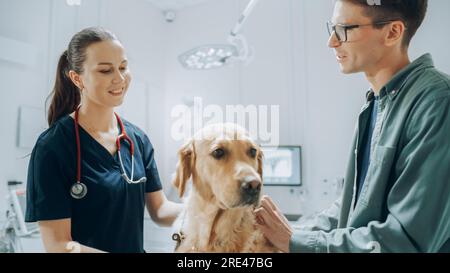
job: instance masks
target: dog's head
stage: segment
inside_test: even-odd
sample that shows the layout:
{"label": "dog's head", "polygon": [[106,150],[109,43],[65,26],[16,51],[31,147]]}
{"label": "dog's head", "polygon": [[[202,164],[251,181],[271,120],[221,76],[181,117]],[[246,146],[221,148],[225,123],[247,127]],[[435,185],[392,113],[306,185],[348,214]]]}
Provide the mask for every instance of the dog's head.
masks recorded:
{"label": "dog's head", "polygon": [[249,136],[243,128],[235,124],[227,123],[229,124],[216,124],[205,127],[199,132],[179,150],[179,159],[174,184],[178,189],[181,198],[184,194],[187,181],[192,177],[193,185],[198,193],[206,200],[217,203],[221,207],[225,209],[251,205],[256,204],[260,198],[262,183],[262,163],[263,155],[260,148]]}

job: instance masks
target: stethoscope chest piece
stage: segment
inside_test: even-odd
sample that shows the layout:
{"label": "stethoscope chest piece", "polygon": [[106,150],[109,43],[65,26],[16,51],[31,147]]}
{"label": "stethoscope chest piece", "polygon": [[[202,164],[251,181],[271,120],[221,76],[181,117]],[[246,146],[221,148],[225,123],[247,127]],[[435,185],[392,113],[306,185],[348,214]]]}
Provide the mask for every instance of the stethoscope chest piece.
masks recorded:
{"label": "stethoscope chest piece", "polygon": [[75,182],[71,187],[71,188],[70,192],[72,197],[76,199],[81,199],[86,196],[87,192],[87,188],[86,185],[80,182]]}

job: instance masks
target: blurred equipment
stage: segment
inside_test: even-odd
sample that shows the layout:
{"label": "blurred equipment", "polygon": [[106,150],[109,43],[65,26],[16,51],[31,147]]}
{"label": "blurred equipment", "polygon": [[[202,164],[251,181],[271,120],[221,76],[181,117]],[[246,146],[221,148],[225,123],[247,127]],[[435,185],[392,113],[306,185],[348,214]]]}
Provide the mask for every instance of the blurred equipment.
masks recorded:
{"label": "blurred equipment", "polygon": [[23,252],[21,241],[21,238],[26,237],[30,237],[35,234],[39,233],[39,228],[37,223],[25,223],[26,190],[19,186],[23,183],[19,181],[8,181],[8,186],[9,194],[7,198],[8,204],[8,209],[6,213],[6,220],[0,230],[0,253],[8,253]]}
{"label": "blurred equipment", "polygon": [[239,32],[243,26],[253,9],[259,0],[251,0],[242,14],[234,28],[232,29],[228,39],[228,44],[215,44],[199,46],[182,54],[178,58],[180,62],[186,69],[197,70],[204,70],[222,67],[224,65],[239,61],[248,62],[251,58],[253,54],[248,45],[244,36],[240,35]]}

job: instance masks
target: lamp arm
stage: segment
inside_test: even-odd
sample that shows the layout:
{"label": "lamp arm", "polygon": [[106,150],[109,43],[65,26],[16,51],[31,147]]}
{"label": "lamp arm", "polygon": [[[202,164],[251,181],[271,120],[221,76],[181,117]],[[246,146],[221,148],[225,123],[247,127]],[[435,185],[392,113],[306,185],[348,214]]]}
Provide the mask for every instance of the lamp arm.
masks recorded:
{"label": "lamp arm", "polygon": [[234,27],[231,31],[230,36],[236,36],[239,32],[245,23],[248,18],[248,17],[252,11],[259,0],[251,0],[240,17],[238,21]]}

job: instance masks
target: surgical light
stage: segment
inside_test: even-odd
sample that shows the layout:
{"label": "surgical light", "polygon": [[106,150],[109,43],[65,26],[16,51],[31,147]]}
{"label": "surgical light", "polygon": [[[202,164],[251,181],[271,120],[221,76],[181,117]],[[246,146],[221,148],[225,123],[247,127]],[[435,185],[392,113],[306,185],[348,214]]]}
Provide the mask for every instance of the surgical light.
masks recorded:
{"label": "surgical light", "polygon": [[223,67],[224,65],[239,61],[247,62],[252,55],[245,38],[239,32],[243,26],[253,9],[259,0],[251,0],[237,22],[233,29],[232,29],[228,38],[228,44],[218,44],[202,45],[181,54],[178,58],[179,62],[187,69],[196,70],[205,70]]}

